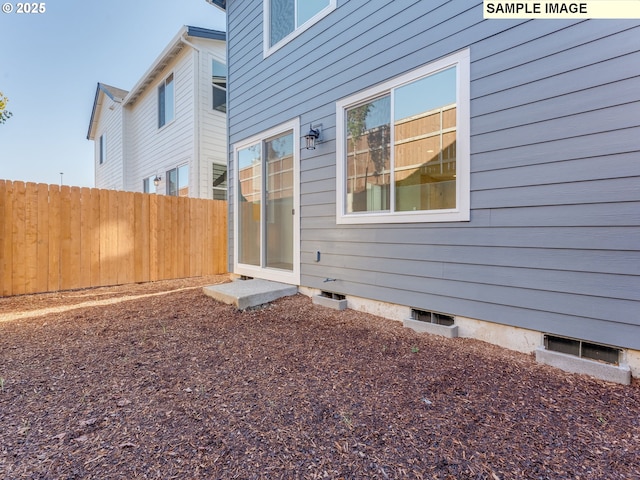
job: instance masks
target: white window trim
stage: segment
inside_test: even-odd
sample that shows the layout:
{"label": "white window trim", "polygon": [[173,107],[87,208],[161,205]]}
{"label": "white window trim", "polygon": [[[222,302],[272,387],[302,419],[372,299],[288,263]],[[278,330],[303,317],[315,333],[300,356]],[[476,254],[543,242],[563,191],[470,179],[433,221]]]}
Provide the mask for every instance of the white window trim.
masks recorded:
{"label": "white window trim", "polygon": [[173,71],[164,76],[162,81],[157,84],[156,91],[156,124],[158,125],[159,121],[160,106],[159,103],[159,90],[162,85],[166,86],[166,82],[169,77],[173,75],[173,99],[172,97],[173,105],[173,117],[170,121],[166,121],[162,126],[157,127],[156,131],[161,131],[174,122],[176,118],[176,76]]}
{"label": "white window trim", "polygon": [[[227,97],[227,104],[228,102],[228,66],[226,60],[222,59],[221,57],[216,55],[210,54],[209,57],[209,66],[211,70],[211,78],[213,75],[213,62],[214,60],[219,63],[224,64],[227,68],[227,86],[224,90]],[[212,82],[211,84],[212,88],[211,88],[209,93],[210,99],[209,103],[210,107],[210,111],[215,112],[226,117],[226,112],[222,112],[214,108],[213,107],[213,90],[214,86]],[[219,87],[216,87],[221,90],[223,90]]]}
{"label": "white window trim", "polygon": [[[164,169],[164,183],[161,182],[164,191],[164,195],[169,196],[173,196],[175,195],[171,195],[166,191],[169,187],[169,181],[168,176],[171,171],[175,170],[178,177],[178,188],[179,182],[179,169],[186,166],[188,169],[187,186],[189,194],[189,197],[193,196],[191,179],[192,173],[192,168],[191,163],[187,159],[173,166]],[[158,187],[156,187],[156,194],[158,190]],[[177,192],[179,193],[179,187]],[[179,194],[175,196],[179,197]]]}
{"label": "white window trim", "polygon": [[[234,224],[233,241],[234,252],[233,259],[235,274],[250,276],[295,285],[300,285],[300,203],[299,198],[300,186],[300,124],[299,117],[277,126],[246,139],[233,145],[233,220]],[[237,181],[239,174],[237,157],[238,151],[289,130],[293,130],[294,173],[293,180],[294,191],[293,200],[293,207],[295,212],[293,220],[293,243],[294,247],[293,258],[293,270],[289,272],[282,270],[238,263],[238,211],[236,207],[239,202],[238,196],[239,192]],[[261,225],[261,232],[260,245],[263,245],[263,229]]]}
{"label": "white window trim", "polygon": [[[470,50],[466,49],[360,92],[336,102],[336,150],[336,224],[404,223],[470,221],[470,215],[470,84]],[[346,213],[346,203],[345,178],[346,174],[345,133],[345,112],[348,108],[379,97],[392,89],[453,66],[457,66],[457,124],[456,149],[457,153],[456,170],[456,209],[407,212],[368,212]]]}
{"label": "white window trim", "polygon": [[263,0],[263,57],[265,58],[277,51],[330,13],[335,10],[337,0],[330,0],[330,4],[303,24],[295,29],[288,35],[274,45],[270,47],[270,24],[270,0]]}

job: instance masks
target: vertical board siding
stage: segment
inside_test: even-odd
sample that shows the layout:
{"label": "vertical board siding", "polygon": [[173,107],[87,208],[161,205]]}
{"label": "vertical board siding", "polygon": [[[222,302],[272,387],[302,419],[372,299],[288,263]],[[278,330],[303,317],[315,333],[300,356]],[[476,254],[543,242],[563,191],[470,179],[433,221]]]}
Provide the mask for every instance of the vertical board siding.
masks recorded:
{"label": "vertical board siding", "polygon": [[[483,21],[481,1],[338,1],[336,10],[265,59],[261,32],[263,0],[230,0],[227,7],[229,35],[229,125],[230,145],[297,117],[303,126],[315,121],[323,123],[323,143],[314,151],[301,150],[301,285],[326,290],[325,278],[337,278],[330,286],[335,292],[616,345],[640,349],[640,163],[640,115],[640,22],[636,20]],[[336,225],[336,135],[335,102],[465,48],[471,51],[471,218],[470,222],[360,225]],[[230,168],[229,189],[235,186]],[[316,263],[316,251],[322,251],[321,261]]]}
{"label": "vertical board siding", "polygon": [[227,237],[227,202],[181,197],[181,198],[137,193],[19,182],[0,180],[0,296],[7,296],[217,274],[226,273]]}

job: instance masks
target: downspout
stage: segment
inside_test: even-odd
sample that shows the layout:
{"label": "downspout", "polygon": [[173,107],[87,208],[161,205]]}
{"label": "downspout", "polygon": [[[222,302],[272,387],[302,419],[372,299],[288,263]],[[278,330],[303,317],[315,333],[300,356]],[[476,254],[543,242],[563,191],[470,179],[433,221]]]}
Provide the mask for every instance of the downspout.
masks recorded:
{"label": "downspout", "polygon": [[195,124],[194,133],[194,161],[197,175],[196,176],[197,180],[195,183],[195,195],[189,195],[191,196],[201,198],[201,164],[202,164],[200,156],[201,146],[201,134],[200,130],[201,126],[201,111],[199,103],[200,93],[200,56],[201,50],[195,45],[187,40],[183,36],[179,38],[181,42],[195,50],[196,54],[195,69],[194,107],[194,120]]}

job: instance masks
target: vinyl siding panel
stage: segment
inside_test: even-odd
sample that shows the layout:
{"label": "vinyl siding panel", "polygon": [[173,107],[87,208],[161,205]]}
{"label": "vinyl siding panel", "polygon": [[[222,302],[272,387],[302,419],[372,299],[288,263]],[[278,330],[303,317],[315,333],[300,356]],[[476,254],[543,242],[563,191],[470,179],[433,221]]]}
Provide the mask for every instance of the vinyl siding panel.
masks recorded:
{"label": "vinyl siding panel", "polygon": [[[125,100],[126,106],[117,106],[114,113],[104,108],[98,113],[99,128],[109,130],[108,149],[119,152],[119,162],[98,167],[96,156],[96,185],[105,188],[115,188],[133,191],[143,191],[143,179],[159,175],[162,179],[156,191],[163,195],[166,191],[166,171],[182,165],[189,164],[189,195],[193,197],[211,198],[212,162],[225,164],[227,147],[226,114],[212,110],[211,63],[212,58],[226,62],[226,41],[187,35],[186,41],[191,45],[177,41],[158,64],[162,70],[153,69],[140,82],[141,86],[150,81],[140,94],[136,94]],[[158,88],[170,74],[174,74],[174,119],[162,127],[158,128]],[[116,158],[116,153],[109,153],[108,158]]]}
{"label": "vinyl siding panel", "polygon": [[213,198],[212,182],[213,178],[212,163],[227,164],[227,141],[226,114],[213,109],[212,86],[212,63],[213,59],[226,64],[226,51],[225,42],[215,42],[213,46],[209,42],[193,41],[200,49],[198,73],[200,77],[197,104],[199,119],[199,147],[198,184],[199,198]]}
{"label": "vinyl siding panel", "polygon": [[[129,133],[128,164],[128,189],[141,192],[143,178],[158,174],[163,178],[158,193],[165,193],[166,171],[182,164],[191,163],[194,156],[195,126],[194,95],[194,69],[193,64],[195,55],[191,49],[184,49],[173,62],[168,65],[158,77],[130,108],[127,128]],[[175,119],[158,129],[158,87],[172,72],[174,77]],[[194,183],[189,181],[190,192],[194,190]],[[193,178],[193,168],[190,167],[190,177]]]}
{"label": "vinyl siding panel", "polygon": [[[323,124],[323,143],[314,151],[301,150],[301,285],[546,332],[640,349],[640,164],[637,160],[640,149],[640,21],[482,21],[482,3],[460,0],[432,2],[339,1],[336,10],[269,57],[262,56],[262,0],[231,0],[228,4],[230,72],[229,127],[230,145],[298,116],[303,130],[311,122]],[[336,159],[335,102],[384,81],[467,47],[471,54],[471,221],[461,223],[336,225]],[[322,252],[321,262],[315,262],[316,251]]]}
{"label": "vinyl siding panel", "polygon": [[[124,189],[123,163],[123,132],[122,128],[123,116],[123,112],[122,105],[113,101],[102,93],[102,105],[97,115],[97,126],[94,140],[95,162],[95,184],[97,188],[114,189],[120,190]],[[106,158],[103,164],[100,164],[100,138],[104,133],[106,140]]]}

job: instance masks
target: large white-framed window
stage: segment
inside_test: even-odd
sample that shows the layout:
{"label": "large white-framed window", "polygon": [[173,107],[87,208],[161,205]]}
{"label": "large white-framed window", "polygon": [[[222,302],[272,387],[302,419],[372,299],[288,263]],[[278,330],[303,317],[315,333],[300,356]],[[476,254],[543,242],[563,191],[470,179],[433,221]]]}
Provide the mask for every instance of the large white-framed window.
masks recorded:
{"label": "large white-framed window", "polygon": [[263,0],[264,24],[263,32],[264,36],[264,56],[266,57],[283,46],[336,8],[336,0]]}
{"label": "large white-framed window", "polygon": [[470,163],[469,140],[470,119],[469,100],[470,93],[469,49],[451,55],[339,101],[336,105],[337,143],[337,224],[468,221],[470,217]]}
{"label": "large white-framed window", "polygon": [[233,208],[234,216],[234,273],[298,285],[300,280],[300,259],[299,180],[300,134],[299,119],[294,119],[233,145],[234,159],[233,163],[234,169]]}
{"label": "large white-framed window", "polygon": [[173,73],[172,73],[162,81],[158,88],[158,128],[161,128],[172,121],[175,116],[175,100],[174,77]]}

